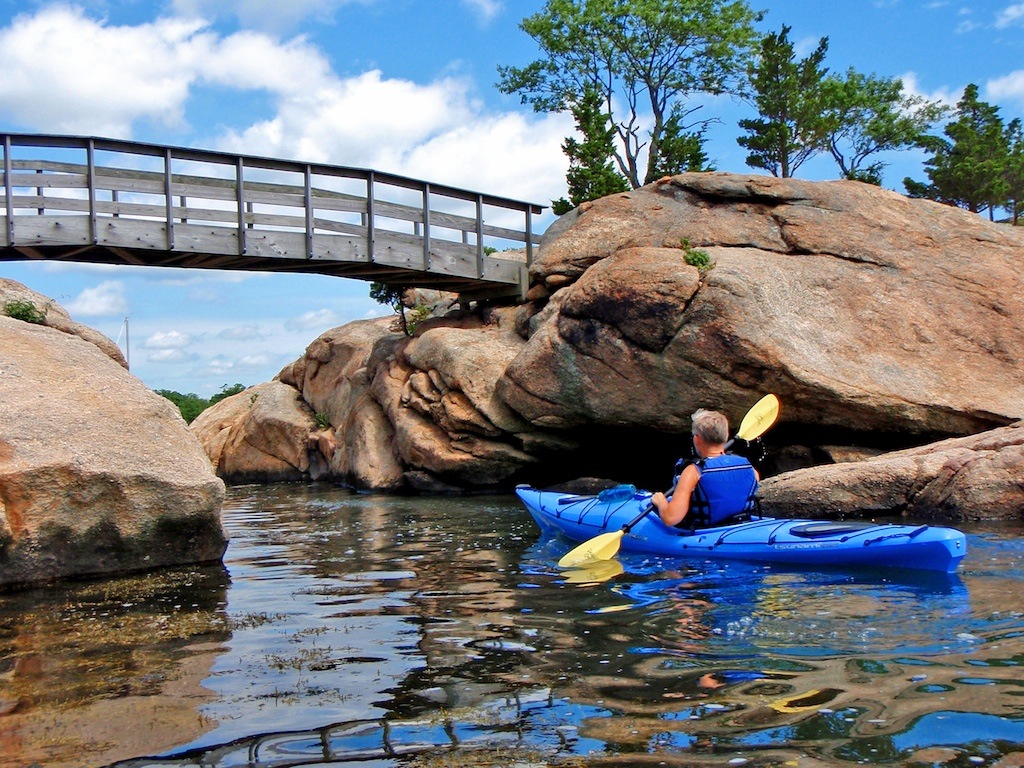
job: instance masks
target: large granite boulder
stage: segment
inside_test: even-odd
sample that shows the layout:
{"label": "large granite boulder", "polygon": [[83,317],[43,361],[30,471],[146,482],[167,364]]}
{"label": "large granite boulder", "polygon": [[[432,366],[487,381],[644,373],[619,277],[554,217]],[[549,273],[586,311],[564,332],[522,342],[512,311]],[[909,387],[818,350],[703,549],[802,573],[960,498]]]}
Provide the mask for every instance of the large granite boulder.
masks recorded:
{"label": "large granite boulder", "polygon": [[190,433],[175,406],[146,387],[111,356],[83,337],[0,315],[0,586],[220,560],[228,542],[219,519],[224,490],[199,442]]}
{"label": "large granite boulder", "polygon": [[216,408],[207,409],[192,422],[191,429],[204,446],[219,476],[230,482],[241,483],[258,481],[269,482],[295,481],[311,476],[315,479],[322,474],[318,451],[309,451],[309,437],[315,426],[314,414],[295,388],[273,380],[220,400]]}
{"label": "large granite boulder", "polygon": [[[486,319],[476,316],[434,319],[420,324],[413,338],[393,332],[390,318],[355,322],[327,332],[311,343],[302,357],[283,369],[275,381],[222,400],[200,415],[191,425],[223,478],[230,482],[327,477],[358,487],[393,491],[405,489],[441,491],[498,486],[537,460],[523,448],[518,432],[536,432],[495,396],[495,384],[525,341],[514,332],[512,310],[498,310]],[[267,422],[288,420],[293,428],[267,434]],[[259,432],[278,441],[245,437]],[[276,393],[273,400],[263,396],[268,386]]]}
{"label": "large granite boulder", "polygon": [[30,289],[19,282],[0,277],[0,315],[7,315],[9,310],[20,306],[30,306],[41,319],[41,325],[80,337],[98,347],[101,351],[127,370],[128,365],[119,347],[107,337],[90,327],[73,320],[64,308],[50,298]]}
{"label": "large granite boulder", "polygon": [[[531,320],[529,344],[507,370],[498,390],[505,402],[533,424],[566,428],[587,423],[628,423],[684,432],[693,409],[711,404],[738,416],[762,393],[773,390],[786,402],[785,421],[806,431],[834,428],[870,435],[927,437],[970,434],[1024,417],[1024,282],[1019,266],[1024,255],[1024,235],[1014,227],[992,224],[964,211],[854,182],[813,182],[721,174],[687,174],[583,206],[546,239],[531,274],[557,308]],[[701,270],[686,263],[695,248],[711,256],[710,268]]]}

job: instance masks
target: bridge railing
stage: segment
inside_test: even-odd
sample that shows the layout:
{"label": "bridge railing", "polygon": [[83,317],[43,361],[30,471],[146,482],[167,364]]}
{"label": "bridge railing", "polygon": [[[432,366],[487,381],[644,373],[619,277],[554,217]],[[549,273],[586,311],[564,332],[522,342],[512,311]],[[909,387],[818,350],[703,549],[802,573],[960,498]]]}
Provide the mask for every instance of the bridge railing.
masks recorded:
{"label": "bridge railing", "polygon": [[46,248],[59,248],[58,258],[79,258],[90,248],[100,248],[130,263],[236,269],[274,269],[316,272],[413,285],[432,285],[450,290],[468,287],[479,291],[488,284],[521,288],[539,240],[532,218],[543,211],[543,206],[369,170],[91,137],[4,133],[0,135],[3,153],[0,245],[48,258]]}

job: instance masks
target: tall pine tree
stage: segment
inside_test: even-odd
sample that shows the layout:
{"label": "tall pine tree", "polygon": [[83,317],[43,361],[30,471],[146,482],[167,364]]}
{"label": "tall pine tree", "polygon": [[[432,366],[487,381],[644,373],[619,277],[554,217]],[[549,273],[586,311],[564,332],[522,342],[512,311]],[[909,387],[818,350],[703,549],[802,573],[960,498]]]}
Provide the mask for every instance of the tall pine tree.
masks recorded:
{"label": "tall pine tree", "polygon": [[822,66],[828,45],[828,38],[821,38],[818,47],[807,58],[797,61],[793,45],[788,37],[791,28],[784,25],[779,33],[770,33],[762,39],[759,56],[748,72],[759,118],[740,120],[739,125],[747,134],[737,139],[738,143],[749,151],[746,162],[750,167],[763,169],[777,177],[791,177],[802,164],[812,157],[826,150],[829,124],[823,115],[823,86],[827,68]]}
{"label": "tall pine tree", "polygon": [[569,196],[553,201],[552,208],[556,215],[562,215],[584,202],[597,199],[614,193],[627,191],[630,187],[627,181],[613,166],[613,144],[615,132],[605,111],[602,96],[594,89],[587,89],[580,100],[571,107],[582,141],[570,136],[562,145],[563,152],[569,157],[569,168],[566,176]]}
{"label": "tall pine tree", "polygon": [[962,207],[976,213],[988,209],[990,218],[994,218],[994,209],[1005,206],[1009,193],[1005,172],[1008,155],[1007,135],[997,107],[980,100],[978,85],[971,84],[966,87],[956,109],[953,119],[944,130],[945,137],[929,137],[922,145],[934,153],[925,163],[926,173],[930,180],[927,184],[907,178],[904,183],[909,194],[914,197],[926,197]]}
{"label": "tall pine tree", "polygon": [[1017,117],[1008,124],[1006,133],[1007,155],[1004,172],[1004,179],[1006,184],[1007,200],[1006,207],[1011,217],[1011,221],[1014,226],[1019,225],[1021,215],[1024,211],[1024,131],[1021,120]]}

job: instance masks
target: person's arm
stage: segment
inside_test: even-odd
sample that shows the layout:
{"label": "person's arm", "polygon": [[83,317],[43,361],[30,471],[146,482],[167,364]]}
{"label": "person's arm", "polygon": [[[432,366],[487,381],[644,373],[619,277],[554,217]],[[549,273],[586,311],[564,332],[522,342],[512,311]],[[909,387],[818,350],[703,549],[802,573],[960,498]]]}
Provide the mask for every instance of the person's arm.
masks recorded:
{"label": "person's arm", "polygon": [[672,526],[677,525],[684,520],[689,510],[691,495],[700,477],[700,473],[696,465],[690,463],[679,476],[676,487],[670,500],[661,492],[654,493],[651,498],[651,502],[658,511],[662,521],[667,525]]}

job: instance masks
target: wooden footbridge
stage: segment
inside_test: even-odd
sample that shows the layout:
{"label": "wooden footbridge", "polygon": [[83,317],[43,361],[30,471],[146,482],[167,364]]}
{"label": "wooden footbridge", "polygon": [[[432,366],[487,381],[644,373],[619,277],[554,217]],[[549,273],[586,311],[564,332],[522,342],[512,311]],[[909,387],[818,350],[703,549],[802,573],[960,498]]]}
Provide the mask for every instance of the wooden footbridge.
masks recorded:
{"label": "wooden footbridge", "polygon": [[368,170],[90,137],[1,133],[3,156],[0,213],[0,260],[48,259],[99,263],[235,270],[313,273],[455,292],[463,301],[522,296],[539,237],[533,230],[533,216],[542,213],[542,206]]}

